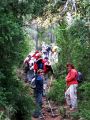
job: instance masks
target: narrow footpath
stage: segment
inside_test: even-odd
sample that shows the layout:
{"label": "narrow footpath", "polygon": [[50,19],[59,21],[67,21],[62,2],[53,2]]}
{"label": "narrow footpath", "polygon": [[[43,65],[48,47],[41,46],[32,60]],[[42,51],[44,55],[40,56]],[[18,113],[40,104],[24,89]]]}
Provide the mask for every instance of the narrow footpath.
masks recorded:
{"label": "narrow footpath", "polygon": [[[66,106],[61,106],[61,107],[54,102],[50,100],[47,100],[46,97],[43,97],[43,101],[42,112],[42,116],[44,117],[40,118],[36,118],[32,117],[32,120],[72,120],[71,117],[71,115],[69,114],[71,114],[69,110],[67,109],[69,108],[63,108]],[[53,81],[52,78],[52,76],[50,81],[49,79],[49,85],[51,85]]]}

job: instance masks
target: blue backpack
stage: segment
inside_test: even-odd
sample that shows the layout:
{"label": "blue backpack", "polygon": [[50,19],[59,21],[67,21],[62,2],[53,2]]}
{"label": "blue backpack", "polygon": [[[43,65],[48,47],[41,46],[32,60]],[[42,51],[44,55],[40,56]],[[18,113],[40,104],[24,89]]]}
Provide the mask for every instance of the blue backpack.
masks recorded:
{"label": "blue backpack", "polygon": [[77,80],[79,84],[80,83],[83,82],[83,74],[80,72],[78,72]]}

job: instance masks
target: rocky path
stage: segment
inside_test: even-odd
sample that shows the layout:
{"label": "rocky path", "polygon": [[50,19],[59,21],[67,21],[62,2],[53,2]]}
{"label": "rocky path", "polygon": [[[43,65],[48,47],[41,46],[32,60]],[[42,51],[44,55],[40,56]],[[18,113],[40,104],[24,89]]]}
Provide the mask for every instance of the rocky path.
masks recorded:
{"label": "rocky path", "polygon": [[44,100],[43,105],[42,114],[43,112],[43,118],[39,119],[41,118],[33,118],[32,116],[32,120],[74,120],[72,119],[71,118],[70,111],[66,109],[64,109],[61,105],[61,114],[60,111],[60,106],[55,105],[54,103],[50,101],[51,106],[53,111],[53,114],[52,114],[49,104],[47,104],[46,100]]}
{"label": "rocky path", "polygon": [[[38,118],[33,118],[32,116],[32,120],[67,120],[71,120],[69,115],[69,118],[68,115],[70,112],[66,112],[68,111],[61,106],[60,108],[60,106],[55,104],[55,102],[49,100],[49,101],[45,98],[47,97],[43,97],[43,105],[42,109],[43,117],[42,119]],[[50,78],[48,85],[51,86],[53,85],[51,85],[53,80],[53,79],[51,76],[51,80]],[[50,89],[50,88],[51,87],[47,88]],[[64,118],[65,116],[65,119]]]}
{"label": "rocky path", "polygon": [[[40,118],[34,118],[32,117],[32,120],[61,120],[61,117],[59,113],[58,107],[56,106],[52,103],[50,101],[46,101],[46,99],[45,98],[43,98],[43,108],[42,108],[43,118],[41,119]],[[51,108],[53,109],[51,110]],[[52,113],[51,111],[53,111]],[[50,102],[50,105],[49,102]],[[51,105],[51,106],[50,106]]]}

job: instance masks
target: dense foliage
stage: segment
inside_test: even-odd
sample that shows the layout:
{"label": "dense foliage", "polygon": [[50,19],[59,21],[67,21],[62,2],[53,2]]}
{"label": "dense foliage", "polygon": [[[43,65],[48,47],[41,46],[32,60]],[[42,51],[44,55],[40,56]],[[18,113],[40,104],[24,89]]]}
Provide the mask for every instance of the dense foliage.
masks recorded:
{"label": "dense foliage", "polygon": [[24,86],[23,82],[21,82],[17,76],[16,72],[18,68],[23,61],[23,60],[28,52],[30,51],[30,47],[25,34],[23,30],[23,17],[28,14],[30,14],[31,18],[33,18],[33,16],[37,16],[42,14],[44,5],[46,4],[46,0],[44,0],[44,2],[41,0],[18,0],[1,0],[0,3],[0,112],[0,119],[4,119],[6,118],[14,120],[14,119],[19,120],[30,120],[31,118],[31,113],[33,105],[28,88]]}
{"label": "dense foliage", "polygon": [[[27,38],[23,30],[23,17],[25,17],[28,13],[31,19],[44,15],[42,11],[49,11],[53,14],[59,12],[58,10],[62,4],[63,5],[66,1],[67,0],[59,0],[61,1],[55,0],[56,1],[50,0],[1,0],[0,3],[0,57],[0,119],[4,119],[7,118],[11,120],[30,120],[31,118],[31,114],[33,106],[32,100],[29,94],[29,90],[27,86],[24,86],[23,82],[17,77],[16,73],[17,69],[21,64],[24,58],[30,49]],[[77,17],[74,16],[73,21],[74,21],[72,25],[70,26],[67,25],[66,21],[60,22],[60,26],[58,26],[55,30],[57,41],[56,41],[61,50],[59,57],[59,63],[55,66],[54,67],[55,74],[57,79],[54,83],[50,93],[49,96],[54,100],[58,102],[63,103],[64,99],[65,82],[66,70],[66,62],[70,62],[74,63],[75,67],[84,74],[84,81],[79,87],[79,115],[83,117],[87,120],[89,120],[90,118],[90,98],[89,100],[90,92],[90,82],[89,84],[90,76],[89,72],[90,70],[90,63],[89,65],[90,57],[90,42],[89,38],[90,32],[90,24],[88,23],[90,14],[89,10],[90,12],[89,0],[84,0],[80,1],[80,0],[77,1]],[[48,3],[47,8],[46,6],[44,10],[44,6]]]}
{"label": "dense foliage", "polygon": [[[69,26],[65,20],[64,21],[60,23],[60,27],[59,25],[55,30],[57,40],[57,44],[62,50],[60,53],[59,58],[59,62],[57,66],[57,67],[53,68],[56,70],[54,70],[57,77],[57,79],[55,84],[51,90],[50,95],[51,99],[55,100],[55,101],[60,103],[60,102],[64,101],[64,93],[65,86],[63,84],[64,80],[65,82],[66,70],[66,66],[67,62],[70,62],[74,64],[77,70],[82,72],[84,76],[84,81],[79,85],[78,92],[78,96],[79,104],[78,102],[79,108],[79,112],[74,114],[73,117],[80,116],[78,117],[83,117],[84,119],[89,120],[90,118],[90,98],[89,100],[90,92],[90,82],[89,84],[90,78],[90,72],[89,74],[90,68],[90,63],[89,65],[90,57],[90,37],[89,39],[90,31],[90,21],[87,25],[88,15],[89,17],[89,11],[90,7],[88,6],[89,4],[88,0],[86,1],[83,0],[83,2],[79,1],[78,2],[78,6],[79,4],[77,11],[77,15],[73,17],[73,23],[70,25]],[[58,94],[55,94],[55,90],[56,92]],[[63,83],[62,80],[62,79],[64,79]],[[59,97],[59,101],[58,99]],[[58,91],[60,92],[57,92]],[[60,97],[61,96],[63,97]]]}

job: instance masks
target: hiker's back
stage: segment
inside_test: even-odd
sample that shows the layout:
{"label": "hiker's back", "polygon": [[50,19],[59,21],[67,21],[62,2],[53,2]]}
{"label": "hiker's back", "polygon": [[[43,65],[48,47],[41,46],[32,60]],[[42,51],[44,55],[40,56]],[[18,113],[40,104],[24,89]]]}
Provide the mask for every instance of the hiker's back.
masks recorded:
{"label": "hiker's back", "polygon": [[43,69],[44,65],[43,61],[41,60],[43,59],[37,61],[38,69]]}
{"label": "hiker's back", "polygon": [[43,91],[43,77],[41,75],[37,75],[36,82],[35,80],[36,87],[37,88],[35,88],[37,93],[42,93]]}
{"label": "hiker's back", "polygon": [[43,70],[44,68],[44,64],[43,59],[39,59],[41,60],[37,60],[34,64],[34,69],[36,73],[39,69],[41,69]]}

